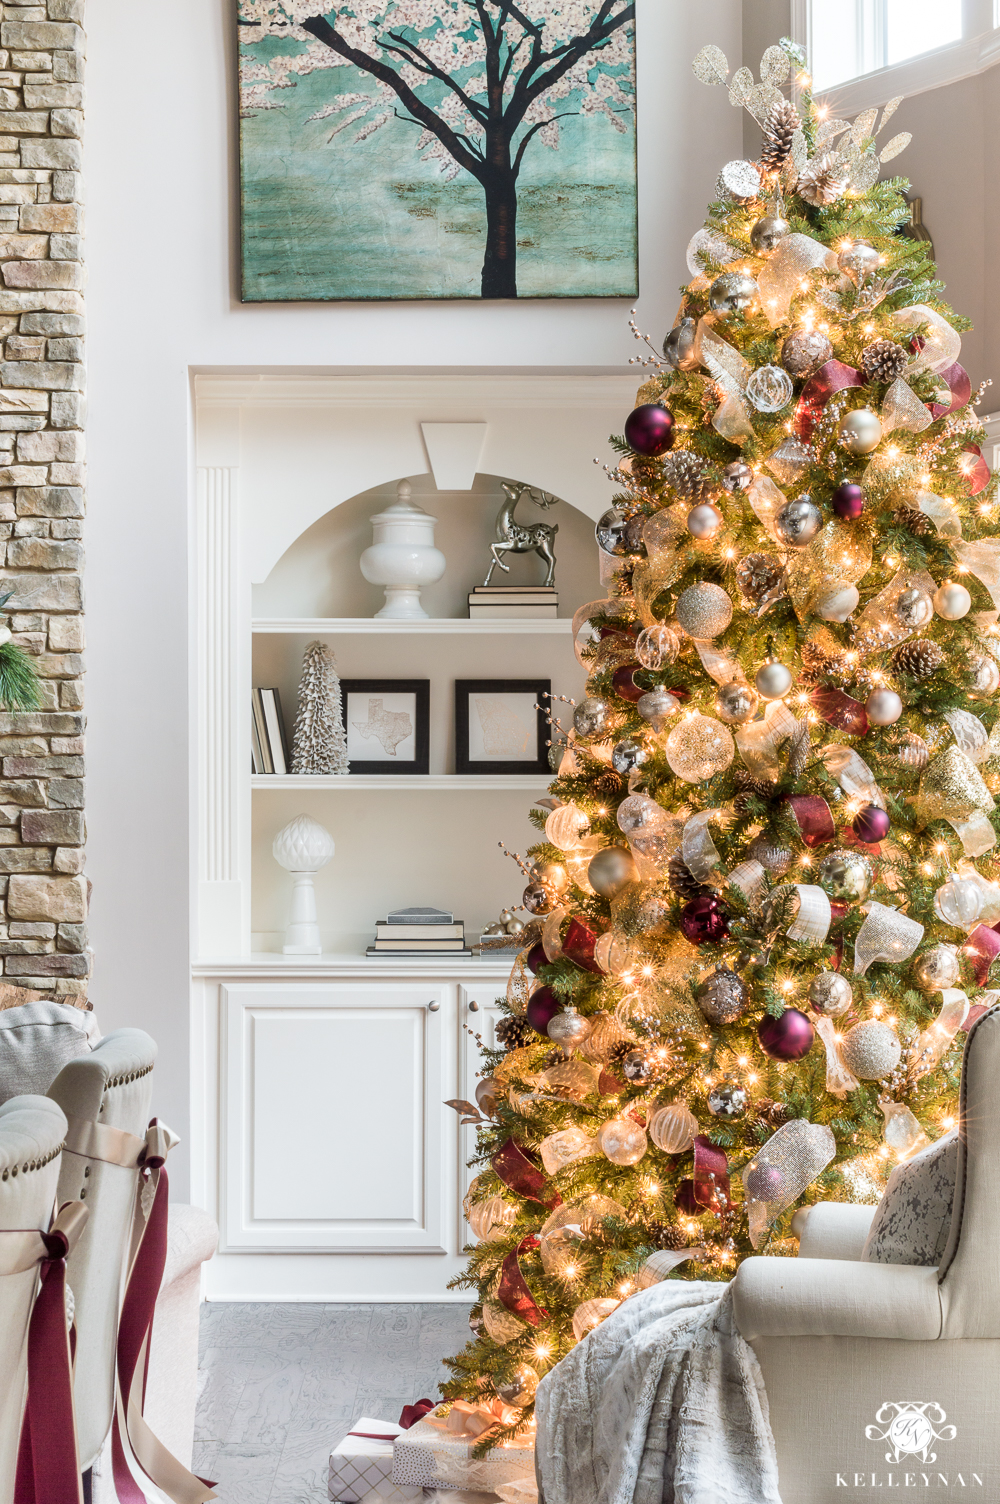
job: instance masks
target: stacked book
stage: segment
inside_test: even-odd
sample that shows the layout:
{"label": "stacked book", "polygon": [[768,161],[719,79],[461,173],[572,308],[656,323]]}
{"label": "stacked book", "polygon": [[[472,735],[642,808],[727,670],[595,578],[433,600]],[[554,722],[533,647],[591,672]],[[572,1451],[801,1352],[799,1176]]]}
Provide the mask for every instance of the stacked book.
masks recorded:
{"label": "stacked book", "polygon": [[452,914],[432,908],[407,908],[390,913],[386,920],[377,922],[375,942],[366,951],[366,955],[397,954],[405,955],[472,954],[465,944],[463,920],[456,922]]}
{"label": "stacked book", "polygon": [[554,587],[492,586],[478,586],[468,594],[469,619],[490,619],[499,620],[508,618],[553,619],[558,616],[558,594]]}
{"label": "stacked book", "polygon": [[251,725],[252,747],[252,771],[256,774],[273,774],[284,775],[288,771],[289,763],[279,692],[276,688],[254,688],[252,692],[252,718]]}

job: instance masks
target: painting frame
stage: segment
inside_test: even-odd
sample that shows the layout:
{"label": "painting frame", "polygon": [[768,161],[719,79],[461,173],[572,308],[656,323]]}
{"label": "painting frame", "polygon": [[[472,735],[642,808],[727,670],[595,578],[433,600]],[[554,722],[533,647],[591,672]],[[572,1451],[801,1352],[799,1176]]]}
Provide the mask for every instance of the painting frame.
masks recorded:
{"label": "painting frame", "polygon": [[[549,722],[546,707],[551,704],[551,679],[495,679],[455,680],[455,772],[464,775],[530,775],[547,774],[551,771],[548,758]],[[502,696],[530,696],[539,707],[535,713],[536,742],[534,759],[515,760],[473,755],[470,749],[470,699],[475,694]]]}
{"label": "painting frame", "polygon": [[[429,771],[429,714],[430,680],[374,679],[342,679],[340,683],[341,693],[341,715],[348,744],[349,776],[427,775]],[[351,733],[358,728],[351,720],[351,700],[363,697],[383,699],[388,696],[413,698],[413,757],[398,762],[390,753],[379,757],[360,758],[351,755],[351,746],[358,741]]]}

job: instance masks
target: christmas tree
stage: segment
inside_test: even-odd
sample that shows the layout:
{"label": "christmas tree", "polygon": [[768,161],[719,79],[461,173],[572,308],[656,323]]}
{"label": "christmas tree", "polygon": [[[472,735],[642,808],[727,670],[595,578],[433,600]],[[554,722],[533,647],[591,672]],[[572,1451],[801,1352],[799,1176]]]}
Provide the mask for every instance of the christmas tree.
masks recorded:
{"label": "christmas tree", "polygon": [[765,52],[758,81],[709,46],[695,58],[695,73],[749,110],[762,129],[761,159],[724,165],[705,224],[691,240],[679,314],[616,446],[613,505],[596,526],[608,598],[582,608],[573,627],[587,685],[551,795],[533,815],[541,837],[526,861],[530,944],[515,962],[494,1049],[483,1049],[476,1178],[465,1205],[477,1241],[457,1287],[475,1290],[471,1343],[451,1361],[446,1396],[491,1404],[502,1421],[485,1446],[526,1428],[538,1379],[625,1297],[663,1277],[726,1280],[750,1253],[795,1254],[794,1210],[819,1200],[876,1201],[893,1165],[954,1126],[963,1031],[998,994],[983,992],[1000,945],[995,758],[1000,758],[997,493],[976,441],[984,437],[960,356],[960,330],[921,241],[907,238],[906,180],[879,176],[910,138],[884,131],[899,100],[850,121],[832,119],[812,98],[802,52],[787,40]]}
{"label": "christmas tree", "polygon": [[334,657],[325,644],[314,640],[305,650],[298,694],[298,706],[293,735],[292,770],[293,774],[347,774],[349,770],[346,735],[343,722],[341,688]]}

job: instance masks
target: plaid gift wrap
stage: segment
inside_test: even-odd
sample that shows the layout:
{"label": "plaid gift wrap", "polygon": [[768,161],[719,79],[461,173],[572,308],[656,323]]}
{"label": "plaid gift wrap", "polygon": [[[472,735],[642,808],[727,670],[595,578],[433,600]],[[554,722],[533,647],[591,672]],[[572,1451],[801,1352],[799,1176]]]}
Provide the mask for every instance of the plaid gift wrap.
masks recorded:
{"label": "plaid gift wrap", "polygon": [[373,1493],[386,1504],[399,1504],[421,1497],[421,1486],[396,1485],[391,1479],[394,1440],[404,1429],[393,1422],[363,1416],[354,1423],[351,1431],[330,1454],[328,1490],[330,1499],[347,1504],[357,1504],[368,1495]]}

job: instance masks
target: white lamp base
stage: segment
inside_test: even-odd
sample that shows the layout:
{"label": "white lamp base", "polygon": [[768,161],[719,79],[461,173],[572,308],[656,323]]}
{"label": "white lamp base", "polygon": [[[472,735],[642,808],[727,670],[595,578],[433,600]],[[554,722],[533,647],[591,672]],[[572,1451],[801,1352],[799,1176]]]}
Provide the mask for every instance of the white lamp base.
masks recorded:
{"label": "white lamp base", "polygon": [[313,880],[314,874],[310,872],[291,872],[293,883],[289,919],[286,928],[286,942],[283,946],[283,954],[321,955],[322,951],[318,924]]}

